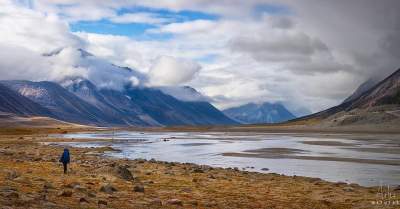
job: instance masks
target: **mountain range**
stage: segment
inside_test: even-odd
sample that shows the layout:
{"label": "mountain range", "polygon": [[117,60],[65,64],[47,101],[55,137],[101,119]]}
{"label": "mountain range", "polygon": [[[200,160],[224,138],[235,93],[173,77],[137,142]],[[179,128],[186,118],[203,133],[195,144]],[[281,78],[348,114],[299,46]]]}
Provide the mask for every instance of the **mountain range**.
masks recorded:
{"label": "mountain range", "polygon": [[1,93],[1,98],[8,102],[2,102],[0,106],[0,110],[26,116],[34,115],[47,116],[64,121],[83,124],[102,126],[128,126],[132,125],[139,126],[187,125],[213,125],[217,124],[232,125],[237,123],[229,118],[209,103],[204,101],[194,101],[190,102],[182,101],[164,93],[160,90],[151,88],[135,87],[128,87],[121,91],[106,89],[100,89],[88,80],[80,78],[73,78],[75,79],[65,80],[60,84],[47,81],[38,82],[26,81],[0,81]]}
{"label": "mountain range", "polygon": [[[44,116],[63,121],[87,125],[104,126],[145,126],[200,125],[231,125],[239,123],[229,118],[212,105],[199,93],[191,87],[176,87],[150,88],[139,83],[146,80],[145,76],[135,70],[125,67],[120,67],[96,57],[92,54],[81,49],[76,49],[80,56],[80,65],[75,68],[83,67],[90,69],[89,73],[95,82],[101,84],[112,84],[108,86],[99,86],[90,80],[80,76],[66,77],[60,81],[55,82],[45,81],[38,82],[22,80],[8,80],[0,81],[0,112],[12,113],[18,116]],[[102,77],[97,76],[98,74],[109,75],[112,82],[103,82]],[[175,97],[173,92],[187,92],[186,98]],[[48,57],[55,56],[64,49],[60,49],[42,56]],[[137,84],[133,85],[127,78],[138,78]],[[190,100],[191,95],[195,95]]]}
{"label": "mountain range", "polygon": [[277,123],[287,121],[296,118],[296,117],[280,103],[270,103],[266,102],[261,104],[250,103],[237,107],[235,107],[224,110],[224,114],[237,121],[244,124],[272,123]]}

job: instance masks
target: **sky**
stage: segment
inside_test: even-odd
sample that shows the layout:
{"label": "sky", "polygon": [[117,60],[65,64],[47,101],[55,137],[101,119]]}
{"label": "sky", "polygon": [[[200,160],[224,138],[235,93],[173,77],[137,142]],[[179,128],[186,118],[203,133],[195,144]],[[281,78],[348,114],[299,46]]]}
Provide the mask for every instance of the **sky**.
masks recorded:
{"label": "sky", "polygon": [[[124,82],[155,87],[191,86],[201,93],[216,107],[223,109],[248,103],[275,102],[283,103],[293,112],[298,115],[319,111],[338,104],[348,96],[363,82],[371,78],[380,79],[400,68],[400,1],[396,0],[279,0],[190,0],[84,0],[0,0],[0,79],[15,79],[59,81],[69,76],[81,76],[95,81],[103,87],[116,88]],[[113,71],[102,68],[104,62],[134,69],[137,73],[131,76],[124,75],[113,75]],[[97,60],[83,61],[75,49],[84,49],[95,56]],[[63,49],[57,56],[42,56]]]}

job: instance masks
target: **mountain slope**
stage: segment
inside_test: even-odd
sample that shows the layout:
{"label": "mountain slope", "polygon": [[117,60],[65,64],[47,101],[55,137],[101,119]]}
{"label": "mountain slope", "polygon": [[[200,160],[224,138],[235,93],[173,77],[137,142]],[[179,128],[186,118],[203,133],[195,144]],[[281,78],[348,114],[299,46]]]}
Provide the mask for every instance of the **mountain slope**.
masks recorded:
{"label": "mountain slope", "polygon": [[54,118],[69,122],[98,125],[113,124],[123,124],[118,118],[112,118],[102,113],[102,111],[86,102],[68,91],[56,83],[43,81],[44,82],[18,81],[1,81],[1,83],[12,89],[22,95],[37,103],[51,111],[54,116]]}
{"label": "mountain slope", "polygon": [[151,117],[144,113],[140,106],[134,103],[130,98],[119,91],[108,89],[98,89],[94,84],[87,80],[80,78],[70,78],[65,80],[60,84],[63,86],[69,91],[97,108],[110,117],[115,118],[119,118],[122,124],[129,125],[139,125],[143,126],[156,125],[161,125],[156,121],[154,121]]}
{"label": "mountain slope", "polygon": [[236,122],[227,117],[221,112],[213,106],[207,102],[187,102],[179,100],[169,95],[165,94],[160,90],[148,88],[132,88],[127,90],[126,94],[148,114],[155,120],[164,125],[212,125],[219,124],[224,125],[237,124]]}
{"label": "mountain slope", "polygon": [[368,80],[362,83],[350,96],[346,98],[343,102],[344,103],[348,102],[357,98],[365,92],[375,86],[379,81],[378,79],[368,79]]}
{"label": "mountain slope", "polygon": [[0,84],[0,112],[15,113],[13,114],[24,116],[35,116],[37,115],[50,116],[52,115],[49,110],[43,107],[29,99],[21,95],[13,90],[9,88],[4,85]]}
{"label": "mountain slope", "polygon": [[376,122],[383,122],[389,120],[395,120],[399,119],[396,114],[390,112],[397,112],[400,107],[400,69],[399,69],[377,84],[357,97],[341,104],[320,112],[296,119],[291,121],[294,122],[312,120],[323,120],[329,118],[338,118],[339,114],[343,118],[345,117],[346,121],[352,120],[356,122],[362,120],[371,121],[370,117],[381,118],[373,121]]}
{"label": "mountain slope", "polygon": [[276,123],[286,121],[296,117],[290,112],[281,104],[277,103],[273,104],[266,102],[261,104],[257,104],[251,103],[237,107],[227,109],[223,111],[226,115],[242,123],[250,124],[263,123]]}

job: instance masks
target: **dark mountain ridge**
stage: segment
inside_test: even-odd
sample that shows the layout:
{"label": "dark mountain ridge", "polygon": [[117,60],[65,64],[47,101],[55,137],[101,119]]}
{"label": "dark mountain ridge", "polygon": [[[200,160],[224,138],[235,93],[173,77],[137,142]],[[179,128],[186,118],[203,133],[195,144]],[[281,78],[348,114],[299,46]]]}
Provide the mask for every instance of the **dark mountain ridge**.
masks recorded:
{"label": "dark mountain ridge", "polygon": [[386,78],[378,83],[370,89],[365,91],[358,96],[343,103],[323,111],[306,116],[291,120],[292,122],[305,120],[312,119],[324,119],[342,111],[348,112],[352,110],[359,109],[363,109],[367,110],[374,107],[378,106],[389,105],[393,105],[397,106],[400,105],[400,68]]}

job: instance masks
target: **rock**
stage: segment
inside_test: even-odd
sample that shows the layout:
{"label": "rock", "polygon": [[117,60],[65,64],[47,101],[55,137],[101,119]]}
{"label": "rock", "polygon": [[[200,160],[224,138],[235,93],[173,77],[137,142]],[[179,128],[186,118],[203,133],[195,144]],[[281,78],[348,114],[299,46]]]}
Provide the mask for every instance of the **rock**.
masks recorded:
{"label": "rock", "polygon": [[41,205],[45,206],[42,208],[55,208],[60,207],[58,205],[52,202],[45,202]]}
{"label": "rock", "polygon": [[20,196],[18,192],[14,191],[11,191],[7,193],[6,192],[4,196],[11,199],[18,199]]}
{"label": "rock", "polygon": [[110,184],[105,185],[101,186],[100,191],[106,193],[110,194],[117,191],[117,189],[113,186]]}
{"label": "rock", "polygon": [[400,185],[395,188],[394,187],[394,191],[400,191]]}
{"label": "rock", "polygon": [[81,203],[89,203],[89,202],[86,198],[82,197],[79,199],[80,204]]}
{"label": "rock", "polygon": [[129,181],[133,181],[134,179],[133,175],[132,174],[127,168],[127,166],[118,166],[117,168],[117,172],[120,177],[125,180]]}
{"label": "rock", "polygon": [[98,200],[98,205],[107,205],[108,204],[107,201],[102,200]]}
{"label": "rock", "polygon": [[144,193],[144,187],[141,185],[135,185],[133,189],[134,192],[139,192]]}
{"label": "rock", "polygon": [[80,184],[79,182],[72,182],[64,186],[67,188],[69,188],[73,189],[81,185]]}
{"label": "rock", "polygon": [[7,170],[6,179],[12,180],[20,176],[20,174],[14,170]]}
{"label": "rock", "polygon": [[69,197],[71,197],[73,193],[72,190],[66,189],[67,190],[63,190],[58,193],[58,196]]}
{"label": "rock", "polygon": [[345,187],[344,186],[343,191],[348,192],[353,192],[354,190],[354,188],[350,187]]}
{"label": "rock", "polygon": [[49,182],[45,182],[44,186],[43,184],[43,189],[47,190],[50,189],[54,189],[54,186]]}
{"label": "rock", "polygon": [[94,198],[95,196],[96,198],[96,193],[94,191],[91,191],[87,192],[88,197]]}
{"label": "rock", "polygon": [[137,163],[142,164],[146,162],[146,160],[144,159],[137,159]]}
{"label": "rock", "polygon": [[239,168],[238,167],[234,167],[234,171],[239,171]]}
{"label": "rock", "polygon": [[177,199],[171,199],[167,201],[167,204],[172,205],[177,205],[182,206],[183,204],[181,200]]}
{"label": "rock", "polygon": [[348,183],[343,182],[337,182],[333,184],[336,186],[348,185],[346,184]]}
{"label": "rock", "polygon": [[195,200],[191,200],[190,202],[189,200],[189,204],[194,205],[192,206],[197,206],[198,204],[199,203]]}
{"label": "rock", "polygon": [[12,179],[16,182],[28,185],[31,185],[31,181],[26,177],[20,176],[18,177],[14,179]]}
{"label": "rock", "polygon": [[162,206],[162,201],[160,199],[156,198],[156,199],[151,200],[150,204],[153,205],[158,206]]}
{"label": "rock", "polygon": [[263,168],[260,170],[265,171],[269,171],[269,169],[267,168]]}
{"label": "rock", "polygon": [[199,167],[195,167],[197,168],[194,168],[192,172],[195,173],[204,173],[204,170]]}

